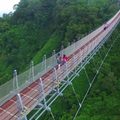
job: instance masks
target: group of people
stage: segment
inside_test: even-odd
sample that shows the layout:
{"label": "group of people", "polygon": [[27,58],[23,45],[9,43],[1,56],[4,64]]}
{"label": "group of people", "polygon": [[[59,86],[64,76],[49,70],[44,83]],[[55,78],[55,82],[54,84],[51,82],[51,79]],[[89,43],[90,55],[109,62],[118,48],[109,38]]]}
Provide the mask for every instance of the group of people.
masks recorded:
{"label": "group of people", "polygon": [[68,57],[64,54],[61,56],[59,52],[56,57],[57,61],[58,64],[61,65],[65,64],[68,60]]}

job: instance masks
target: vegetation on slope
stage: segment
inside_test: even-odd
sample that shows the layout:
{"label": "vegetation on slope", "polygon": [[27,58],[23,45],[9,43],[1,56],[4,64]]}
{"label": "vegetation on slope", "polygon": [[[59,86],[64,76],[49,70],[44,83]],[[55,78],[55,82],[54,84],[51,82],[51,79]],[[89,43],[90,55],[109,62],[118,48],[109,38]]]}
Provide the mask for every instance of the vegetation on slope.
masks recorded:
{"label": "vegetation on slope", "polygon": [[88,4],[88,1],[84,0],[21,0],[19,4],[14,6],[14,9],[16,9],[15,13],[6,15],[5,13],[3,17],[4,18],[0,18],[0,84],[4,83],[12,77],[12,70],[17,69],[19,73],[26,70],[24,69],[28,67],[31,60],[34,60],[35,64],[41,61],[44,54],[46,54],[50,55],[54,49],[60,50],[60,47],[63,43],[65,47],[66,45],[67,47],[68,42],[73,42],[73,39],[76,39],[76,37],[82,37],[90,31],[95,29],[95,28],[99,26],[111,17],[117,10],[119,6],[118,5],[117,0],[114,1],[110,0],[91,0]]}
{"label": "vegetation on slope", "polygon": [[[5,13],[3,17],[4,18],[0,18],[0,84],[2,84],[9,80],[12,76],[12,70],[17,69],[19,73],[27,69],[31,60],[34,60],[36,64],[41,61],[44,54],[51,55],[52,50],[56,49],[57,51],[61,49],[60,46],[62,45],[67,46],[68,42],[71,42],[78,37],[82,37],[102,24],[115,14],[119,7],[118,0],[56,0],[21,0],[19,4],[13,7],[16,9],[15,13],[6,15]],[[91,91],[87,100],[85,106],[82,111],[81,116],[78,115],[77,119],[84,120],[119,120],[120,106],[119,102],[120,96],[119,97],[120,85],[120,75],[119,73],[120,69],[120,65],[119,46],[120,42],[117,41],[113,50],[108,57],[100,74],[96,81],[96,83]],[[65,92],[63,97],[59,98],[52,107],[52,110],[57,120],[61,120],[72,119],[78,107],[78,103],[75,95],[71,87],[69,87]],[[80,101],[83,96],[88,86],[87,81],[85,77],[84,72],[82,71],[79,78],[78,76],[74,81],[73,84],[76,89],[77,95]],[[89,75],[92,79],[92,71],[91,66],[88,66]],[[45,119],[51,119],[47,113],[47,117],[45,114]],[[114,36],[118,35],[119,29]],[[95,59],[98,61],[98,58]]]}
{"label": "vegetation on slope", "polygon": [[[120,49],[120,36],[119,34],[120,30],[120,26],[119,28],[113,36],[112,42],[114,40],[116,40],[116,42],[113,47],[104,64],[103,65],[102,69],[92,89],[92,90],[89,95],[87,99],[80,115],[81,116],[78,116],[76,120],[119,120],[120,118],[120,101],[119,103],[120,97],[120,93],[119,95],[120,89],[120,73],[119,75],[120,69],[120,53],[119,55]],[[117,39],[116,37],[117,35]]]}
{"label": "vegetation on slope", "polygon": [[[120,41],[119,43],[120,35],[118,34],[120,31],[120,26],[114,33],[111,38],[100,51],[99,53],[94,56],[94,61],[93,58],[87,66],[86,65],[86,70],[90,81],[93,80],[94,74],[95,76],[96,71],[101,63],[107,52],[114,40],[116,40],[116,41],[112,49],[108,55],[101,69],[99,74],[95,80],[95,82],[92,87],[92,89],[88,95],[86,100],[82,107],[81,111],[79,111],[78,116],[77,114],[76,120],[119,120],[120,118],[120,101],[119,103],[120,97],[120,93],[119,95],[120,87],[120,73],[119,75],[120,67],[120,53],[119,55],[120,49]],[[75,90],[75,93],[71,85],[67,87],[67,89],[63,92],[63,96],[58,97],[58,98],[53,104],[51,107],[52,112],[56,120],[73,120],[74,117],[78,109],[79,106],[78,99],[80,103],[81,102],[89,86],[87,78],[84,70],[82,70],[79,76],[74,79],[72,83]],[[42,119],[45,120],[51,120],[53,119],[49,111],[44,114]]]}

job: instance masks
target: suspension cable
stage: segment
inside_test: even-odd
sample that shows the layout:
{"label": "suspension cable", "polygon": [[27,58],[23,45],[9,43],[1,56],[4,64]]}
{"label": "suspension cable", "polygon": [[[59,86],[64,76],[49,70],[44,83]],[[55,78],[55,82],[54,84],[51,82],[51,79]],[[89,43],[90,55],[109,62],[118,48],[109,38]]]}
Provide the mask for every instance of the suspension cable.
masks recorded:
{"label": "suspension cable", "polygon": [[76,98],[80,108],[81,104],[78,97],[74,87],[72,83],[71,86]]}
{"label": "suspension cable", "polygon": [[94,82],[102,67],[104,62],[112,48],[116,40],[114,40],[107,52],[100,65],[97,71],[97,72],[94,77],[91,83],[91,87],[90,85],[84,97],[83,98],[82,102],[81,103],[81,107],[80,105],[73,119],[74,120],[75,120],[79,112],[80,111],[83,104],[92,86]]}

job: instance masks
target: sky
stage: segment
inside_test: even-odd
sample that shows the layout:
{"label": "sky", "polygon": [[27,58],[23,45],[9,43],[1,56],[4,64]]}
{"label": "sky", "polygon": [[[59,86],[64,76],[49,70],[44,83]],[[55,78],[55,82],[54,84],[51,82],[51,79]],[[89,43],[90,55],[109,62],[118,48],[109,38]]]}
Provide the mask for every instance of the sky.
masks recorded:
{"label": "sky", "polygon": [[0,0],[0,15],[1,17],[3,13],[8,13],[12,11],[13,11],[13,6],[18,3],[19,3],[20,0]]}

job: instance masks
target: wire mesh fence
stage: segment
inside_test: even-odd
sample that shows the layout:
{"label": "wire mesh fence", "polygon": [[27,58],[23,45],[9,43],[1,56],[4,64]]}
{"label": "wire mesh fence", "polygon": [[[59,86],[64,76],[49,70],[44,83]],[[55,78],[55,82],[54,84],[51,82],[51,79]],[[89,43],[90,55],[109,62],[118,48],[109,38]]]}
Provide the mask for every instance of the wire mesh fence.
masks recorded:
{"label": "wire mesh fence", "polygon": [[[0,86],[0,105],[4,102],[8,100],[13,97],[16,93],[21,91],[23,89],[31,84],[31,83],[35,81],[41,77],[46,73],[56,66],[58,64],[56,59],[57,53],[50,57],[51,58],[46,59],[46,56],[44,56],[44,60],[40,63],[34,66],[34,62],[32,65],[31,63],[30,69],[29,69],[21,74],[20,74],[17,76],[18,80],[18,87],[17,89],[16,82],[15,78],[14,78],[10,80],[6,83]],[[80,57],[80,61],[75,65],[75,67],[93,50],[101,41],[111,30],[116,24],[119,18],[116,17],[119,15],[119,11],[113,18],[109,20],[107,24],[110,25],[108,24],[112,23],[108,29],[104,32],[102,34],[98,34],[104,29],[104,25],[103,25],[88,35],[67,47],[59,52],[61,55],[66,54],[68,56],[69,56],[74,53],[78,50],[80,51],[82,49],[79,49],[85,45],[88,47],[84,47],[84,50],[80,52],[79,53]],[[74,57],[78,58],[78,54],[76,57],[74,54]],[[116,22],[115,20],[115,18],[117,18]],[[113,22],[114,20],[115,22]],[[95,37],[96,36],[98,37]],[[90,44],[87,44],[88,43]],[[16,91],[17,90],[19,91]]]}

